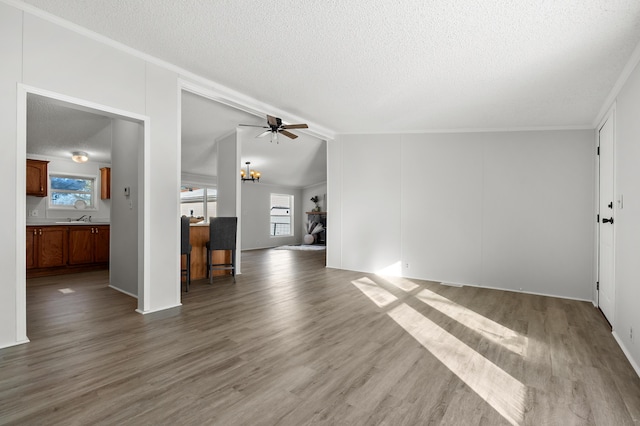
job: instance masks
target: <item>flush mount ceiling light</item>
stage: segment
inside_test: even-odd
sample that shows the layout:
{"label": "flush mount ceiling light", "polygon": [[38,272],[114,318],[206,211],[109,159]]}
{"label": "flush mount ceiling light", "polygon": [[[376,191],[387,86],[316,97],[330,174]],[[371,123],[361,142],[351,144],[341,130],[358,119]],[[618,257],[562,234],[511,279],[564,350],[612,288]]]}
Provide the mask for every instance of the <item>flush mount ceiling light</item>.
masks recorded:
{"label": "flush mount ceiling light", "polygon": [[241,178],[242,182],[246,181],[250,181],[254,182],[259,181],[261,174],[260,172],[253,170],[250,169],[250,162],[246,162],[246,171],[241,169]]}
{"label": "flush mount ceiling light", "polygon": [[88,153],[81,151],[75,151],[73,152],[72,153],[72,160],[78,163],[82,163],[87,162],[89,157]]}

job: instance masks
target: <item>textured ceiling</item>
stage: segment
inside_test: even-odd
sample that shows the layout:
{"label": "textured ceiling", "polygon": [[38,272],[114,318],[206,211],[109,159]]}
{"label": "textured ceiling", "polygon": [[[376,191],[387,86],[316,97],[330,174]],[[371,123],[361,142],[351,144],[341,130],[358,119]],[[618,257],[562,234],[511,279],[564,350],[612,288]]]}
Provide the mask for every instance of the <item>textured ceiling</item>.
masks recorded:
{"label": "textured ceiling", "polygon": [[[64,102],[30,94],[27,101],[27,153],[40,156],[70,158],[72,151],[80,150],[89,153],[90,161],[111,164],[111,118],[104,116],[98,111],[89,111]],[[262,172],[261,182],[292,187],[304,187],[326,181],[326,146],[323,141],[295,130],[299,137],[293,141],[283,136],[278,144],[271,144],[269,138],[254,138],[263,130],[255,128],[238,128],[241,147],[241,161],[238,165],[238,172],[245,161],[251,161],[254,168]],[[236,132],[238,123],[264,125],[267,118],[258,117],[188,92],[182,92],[182,172],[190,175],[217,176],[217,140]]]}
{"label": "textured ceiling", "polygon": [[406,0],[352,1],[320,0],[266,2],[261,0],[177,2],[173,0],[26,0],[30,4],[256,99],[339,133],[415,131],[446,129],[519,128],[592,125],[640,38],[640,0],[458,0]]}
{"label": "textured ceiling", "polygon": [[30,94],[27,100],[27,153],[32,154],[70,159],[72,151],[84,151],[88,153],[91,161],[110,164],[111,160],[111,118],[76,108],[69,104]]}
{"label": "textured ceiling", "polygon": [[262,172],[261,183],[298,187],[304,187],[326,181],[326,147],[323,141],[298,131],[294,131],[299,137],[294,141],[282,136],[278,144],[271,143],[269,138],[255,138],[263,130],[258,128],[238,128],[238,124],[266,125],[266,117],[258,117],[183,90],[182,97],[182,171],[191,174],[210,176],[217,176],[217,141],[237,131],[241,147],[241,162],[238,166],[238,170],[247,161],[251,161],[253,168]]}

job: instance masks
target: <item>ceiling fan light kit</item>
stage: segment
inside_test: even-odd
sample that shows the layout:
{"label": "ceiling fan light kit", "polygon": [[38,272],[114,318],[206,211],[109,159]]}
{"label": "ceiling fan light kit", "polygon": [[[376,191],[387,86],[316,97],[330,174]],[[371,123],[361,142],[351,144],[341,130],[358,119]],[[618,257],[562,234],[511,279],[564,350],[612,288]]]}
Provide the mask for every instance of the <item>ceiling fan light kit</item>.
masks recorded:
{"label": "ceiling fan light kit", "polygon": [[263,137],[271,133],[271,142],[279,143],[278,135],[279,133],[291,139],[295,139],[299,136],[287,130],[292,129],[299,129],[308,128],[308,124],[282,124],[281,118],[276,117],[267,115],[267,126],[253,125],[245,124],[241,124],[238,126],[247,127],[255,127],[267,129],[262,133],[255,137]]}

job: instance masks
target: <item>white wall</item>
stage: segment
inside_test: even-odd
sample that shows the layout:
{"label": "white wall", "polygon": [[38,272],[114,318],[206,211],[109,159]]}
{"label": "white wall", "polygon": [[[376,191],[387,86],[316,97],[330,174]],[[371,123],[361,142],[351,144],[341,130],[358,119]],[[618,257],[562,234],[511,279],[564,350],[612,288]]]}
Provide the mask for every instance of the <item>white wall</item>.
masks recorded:
{"label": "white wall", "polygon": [[[615,314],[612,322],[614,334],[637,371],[640,375],[640,344],[638,343],[640,330],[640,159],[640,67],[636,66],[617,98],[615,108],[615,161],[616,165],[615,186],[615,200],[624,199],[622,209],[618,202],[614,203],[615,231]],[[630,339],[630,327],[634,332],[634,338]]]}
{"label": "white wall", "polygon": [[[51,223],[61,219],[73,218],[77,218],[84,214],[90,215],[93,221],[106,222],[110,221],[110,215],[111,203],[109,199],[103,201],[100,197],[101,179],[100,168],[112,166],[109,164],[89,161],[85,163],[75,163],[69,158],[60,158],[27,154],[27,158],[48,161],[48,173],[77,174],[96,178],[95,186],[96,196],[95,200],[96,209],[80,210],[67,210],[49,209],[47,197],[26,196],[27,215],[26,220],[27,224]],[[38,215],[34,217],[28,214],[33,210],[37,210]]]}
{"label": "white wall", "polygon": [[[139,148],[143,143],[143,128],[142,124],[129,121],[114,119],[112,125],[113,129],[112,152],[112,177],[111,200],[112,204],[110,244],[110,286],[133,296],[137,296],[139,291],[138,286],[138,244],[139,228],[138,217],[140,208],[141,188],[138,179],[139,167]],[[125,195],[124,187],[130,188],[129,196]]]}
{"label": "white wall", "polygon": [[[150,295],[144,307],[139,304],[139,310],[146,312],[161,310],[180,305],[180,228],[179,224],[180,210],[179,194],[180,180],[180,159],[179,150],[180,140],[178,124],[179,103],[178,77],[175,73],[146,62],[145,71],[145,115],[151,117],[150,134],[151,141],[148,152],[144,152],[148,181],[139,176],[141,186],[146,185],[147,189],[141,196],[142,202],[147,203],[148,210],[139,211],[140,221],[146,227],[140,230],[139,240],[148,237],[146,249],[151,251],[150,262],[146,267],[150,280],[145,284],[148,288]],[[142,276],[139,277],[139,285],[143,284]],[[142,260],[142,252],[138,256]]]}
{"label": "white wall", "polygon": [[217,189],[217,215],[223,217],[232,217],[237,216],[238,208],[239,180],[239,151],[238,142],[235,134],[231,134],[217,142],[217,159],[218,163],[217,167],[218,173],[217,180],[218,184]]}
{"label": "white wall", "polygon": [[[20,83],[43,90],[79,99],[91,104],[131,113],[149,120],[150,126],[145,131],[149,150],[144,152],[147,193],[142,194],[144,222],[140,233],[145,242],[144,252],[139,253],[140,261],[147,259],[144,270],[149,274],[143,277],[147,292],[143,297],[144,305],[139,306],[140,311],[149,312],[179,305],[180,301],[179,274],[179,227],[176,219],[179,215],[178,190],[179,186],[178,123],[178,75],[134,56],[31,14],[0,3],[0,53],[3,63],[0,72],[0,137],[3,142],[3,154],[0,165],[0,188],[5,197],[16,202],[16,210],[4,209],[0,221],[0,235],[4,249],[0,262],[7,285],[0,288],[0,347],[25,341],[24,307],[20,293],[24,291],[24,256],[15,254],[19,239],[24,239],[25,208],[24,183],[24,146],[19,143],[18,114],[24,114],[24,109],[18,109],[18,91]],[[153,246],[153,256],[148,255]]]}
{"label": "white wall", "polygon": [[[243,229],[241,246],[242,250],[273,247],[300,243],[303,235],[303,225],[300,221],[300,215],[296,213],[302,209],[301,189],[250,182],[245,182],[241,184],[242,200],[242,218]],[[294,205],[292,217],[294,221],[293,228],[294,236],[270,236],[270,197],[272,193],[294,195]]]}
{"label": "white wall", "polygon": [[457,135],[438,135],[434,137],[426,135],[407,135],[402,138],[402,188],[395,189],[401,196],[403,248],[401,257],[404,263],[409,263],[409,268],[404,270],[405,275],[413,277],[428,277],[435,280],[459,283],[480,284],[481,269],[482,197],[483,190],[482,173],[483,143],[465,139]]}
{"label": "white wall", "polygon": [[[341,162],[340,171],[334,171],[329,183],[333,217],[340,215],[340,234],[336,235],[330,226],[329,245],[339,244],[340,259],[332,256],[330,266],[373,272],[402,265],[398,272],[407,277],[490,287],[589,300],[593,283],[594,161],[594,131],[558,131],[395,135],[352,135],[338,137],[339,149],[330,148],[330,163]],[[341,176],[334,184],[335,173]]]}
{"label": "white wall", "polygon": [[[385,135],[355,135],[338,138],[343,142],[341,180],[342,204],[339,210],[331,197],[331,217],[327,216],[329,230],[333,227],[333,215],[341,214],[342,225],[341,234],[342,268],[363,271],[377,271],[395,264],[401,260],[401,193],[402,181],[401,143],[399,139]],[[336,235],[332,233],[327,236],[327,243],[331,246]]]}
{"label": "white wall", "polygon": [[240,162],[240,145],[236,133],[232,133],[217,142],[217,168],[218,172],[217,179],[217,191],[216,216],[221,217],[238,217],[236,240],[236,246],[237,250],[235,264],[235,274],[242,274],[242,264],[241,257],[239,253],[242,248],[243,223],[239,213],[242,207],[240,188],[239,170],[238,166]]}
{"label": "white wall", "polygon": [[326,237],[327,241],[326,256],[326,266],[332,268],[340,268],[342,263],[342,246],[341,242],[342,228],[342,183],[343,179],[342,174],[343,166],[342,157],[343,159],[342,151],[343,143],[339,140],[332,139],[327,141],[327,191],[328,205],[332,211],[328,212]]}
{"label": "white wall", "polygon": [[23,82],[32,86],[128,111],[141,113],[145,113],[145,61],[119,51],[28,13],[24,13],[24,26],[23,49],[24,53],[23,72]]}
{"label": "white wall", "polygon": [[26,341],[26,323],[19,313],[25,309],[24,289],[19,289],[14,283],[25,280],[25,271],[16,267],[18,260],[16,250],[17,238],[25,239],[25,231],[18,228],[16,223],[23,223],[27,211],[24,207],[25,199],[24,192],[17,190],[17,158],[26,156],[18,152],[16,143],[18,136],[18,114],[16,106],[17,92],[16,82],[20,81],[22,69],[22,12],[0,2],[0,57],[2,61],[0,68],[0,138],[2,149],[0,157],[0,191],[11,205],[16,199],[16,209],[6,208],[0,210],[0,239],[2,246],[2,254],[0,258],[0,270],[2,271],[4,284],[0,286],[0,348]]}

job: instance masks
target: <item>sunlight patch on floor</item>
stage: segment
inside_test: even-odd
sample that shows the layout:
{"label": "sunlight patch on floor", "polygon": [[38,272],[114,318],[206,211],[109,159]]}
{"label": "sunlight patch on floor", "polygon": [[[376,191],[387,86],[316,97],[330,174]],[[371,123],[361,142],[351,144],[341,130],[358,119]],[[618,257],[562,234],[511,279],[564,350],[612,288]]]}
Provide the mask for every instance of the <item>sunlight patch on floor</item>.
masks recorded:
{"label": "sunlight patch on floor", "polygon": [[422,289],[415,297],[419,300],[478,333],[489,340],[500,345],[516,354],[523,356],[525,355],[528,342],[527,338],[512,330],[442,296],[427,289]]}
{"label": "sunlight patch on floor", "polygon": [[58,289],[58,291],[64,294],[68,294],[76,292],[75,291],[69,288],[66,288],[62,289]]}
{"label": "sunlight patch on floor", "polygon": [[402,304],[388,311],[388,315],[440,361],[513,425],[520,425],[524,419],[526,388],[523,384],[436,324],[406,304]]}
{"label": "sunlight patch on floor", "polygon": [[[477,394],[513,425],[519,425],[524,421],[525,402],[527,391],[526,386],[498,366],[438,325],[405,303],[388,309],[388,315]],[[524,353],[527,343],[526,338],[511,330],[431,291],[424,289],[413,297],[490,340],[520,354]],[[384,308],[399,300],[397,297],[366,277],[351,282],[356,287],[379,307]]]}
{"label": "sunlight patch on floor", "polygon": [[384,278],[386,282],[403,291],[409,293],[419,288],[420,286],[408,279],[400,277],[385,276]]}
{"label": "sunlight patch on floor", "polygon": [[398,298],[386,290],[380,287],[374,282],[370,279],[365,277],[351,282],[355,286],[379,307],[385,307],[399,299]]}

